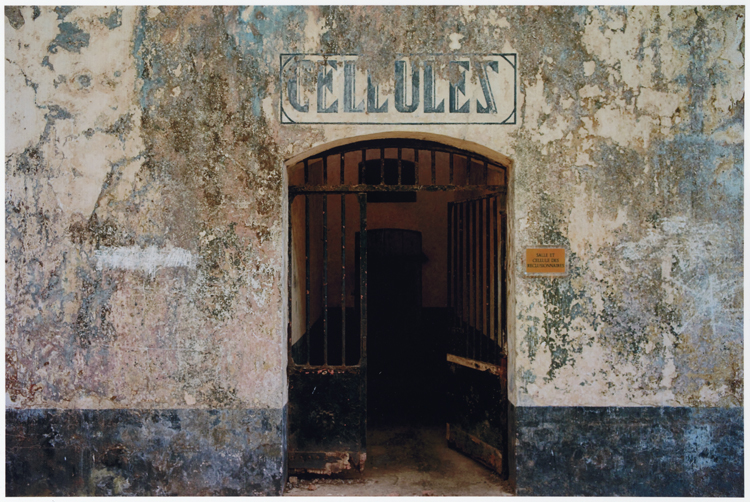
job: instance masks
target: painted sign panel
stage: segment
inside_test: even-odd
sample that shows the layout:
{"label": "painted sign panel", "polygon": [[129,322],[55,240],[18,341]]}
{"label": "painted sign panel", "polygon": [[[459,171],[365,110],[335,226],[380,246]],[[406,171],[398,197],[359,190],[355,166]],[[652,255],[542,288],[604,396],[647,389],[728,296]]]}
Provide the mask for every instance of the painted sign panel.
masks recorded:
{"label": "painted sign panel", "polygon": [[527,275],[560,275],[566,273],[566,258],[565,254],[566,250],[563,248],[526,248],[525,271]]}
{"label": "painted sign panel", "polygon": [[469,54],[405,55],[394,60],[390,79],[383,82],[375,81],[370,72],[363,70],[358,55],[324,55],[282,54],[280,61],[281,96],[280,103],[280,119],[283,124],[345,124],[515,124],[517,101],[517,53],[479,55]]}

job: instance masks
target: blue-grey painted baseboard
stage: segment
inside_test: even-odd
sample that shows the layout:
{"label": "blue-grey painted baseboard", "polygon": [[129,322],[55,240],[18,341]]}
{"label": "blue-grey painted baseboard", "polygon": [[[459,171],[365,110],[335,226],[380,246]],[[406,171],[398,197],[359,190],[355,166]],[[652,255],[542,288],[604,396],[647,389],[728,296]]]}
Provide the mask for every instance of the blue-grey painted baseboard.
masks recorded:
{"label": "blue-grey painted baseboard", "polygon": [[6,410],[6,496],[122,495],[280,495],[286,478],[286,408],[250,410],[49,410]]}
{"label": "blue-grey painted baseboard", "polygon": [[[268,410],[6,410],[6,495],[281,495],[286,473],[286,409]],[[510,477],[520,495],[744,496],[744,454],[743,409],[658,408],[510,407]]]}
{"label": "blue-grey painted baseboard", "polygon": [[742,408],[636,407],[511,407],[509,417],[511,481],[515,486],[518,495],[549,496],[615,496],[744,496],[744,440]]}

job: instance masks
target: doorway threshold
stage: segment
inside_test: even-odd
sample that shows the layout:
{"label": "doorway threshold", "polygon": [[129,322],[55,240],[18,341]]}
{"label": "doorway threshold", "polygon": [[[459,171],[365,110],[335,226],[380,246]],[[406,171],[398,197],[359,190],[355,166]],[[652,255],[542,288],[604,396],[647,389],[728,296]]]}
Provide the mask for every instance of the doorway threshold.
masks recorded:
{"label": "doorway threshold", "polygon": [[285,496],[513,496],[510,485],[498,475],[480,464],[449,448],[445,436],[445,426],[379,425],[368,427],[367,440],[368,457],[364,473],[354,470],[328,477],[310,475],[291,477],[286,487]]}

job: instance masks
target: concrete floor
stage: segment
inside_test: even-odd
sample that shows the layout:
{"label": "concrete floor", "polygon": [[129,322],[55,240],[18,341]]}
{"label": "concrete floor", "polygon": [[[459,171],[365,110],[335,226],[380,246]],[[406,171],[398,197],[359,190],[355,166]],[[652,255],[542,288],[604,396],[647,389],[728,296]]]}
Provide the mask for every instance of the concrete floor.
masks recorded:
{"label": "concrete floor", "polygon": [[287,483],[285,496],[503,496],[512,495],[509,485],[497,475],[476,462],[449,448],[446,443],[444,426],[403,426],[368,427],[366,468],[363,473],[354,471],[332,477],[314,476],[301,476],[289,479],[294,483]]}

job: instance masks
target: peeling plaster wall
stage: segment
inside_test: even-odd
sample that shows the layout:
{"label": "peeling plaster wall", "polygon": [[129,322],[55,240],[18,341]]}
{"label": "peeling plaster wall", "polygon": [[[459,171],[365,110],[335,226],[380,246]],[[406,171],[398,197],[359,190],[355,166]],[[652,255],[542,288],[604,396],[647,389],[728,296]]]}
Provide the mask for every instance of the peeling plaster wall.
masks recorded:
{"label": "peeling plaster wall", "polygon": [[14,28],[6,15],[7,166],[6,170],[7,308],[7,365],[9,406],[24,408],[154,408],[281,407],[285,404],[284,357],[285,315],[282,289],[286,226],[283,210],[284,172],[263,116],[252,109],[258,86],[267,78],[227,35],[222,10],[174,9],[168,17],[157,9],[41,9],[37,18],[32,8],[19,9],[25,23]]}
{"label": "peeling plaster wall", "polygon": [[[571,274],[567,280],[518,280],[516,294],[516,392],[518,405],[643,405],[742,406],[742,256],[744,53],[744,10],[659,8],[580,10],[575,17],[581,28],[572,52],[569,48],[542,57],[535,75],[528,74],[524,127],[516,144],[516,242],[519,247],[539,242],[569,246]],[[568,61],[573,71],[560,68],[560,61]]]}
{"label": "peeling plaster wall", "polygon": [[[97,270],[97,252],[116,245],[118,228],[107,212],[110,206],[131,198],[141,181],[138,175],[144,163],[145,146],[140,133],[141,110],[138,105],[136,83],[138,74],[132,52],[132,37],[137,18],[136,10],[96,9],[87,10],[16,8],[5,18],[6,118],[6,404],[12,407],[100,408],[130,405],[134,399],[148,402],[148,377],[141,372],[151,366],[146,347],[126,338],[118,325],[126,320],[116,315],[118,290],[124,292],[128,279],[143,283],[119,270]],[[167,271],[162,280],[178,280],[183,273]],[[100,48],[107,57],[95,56]],[[140,322],[131,322],[132,328],[138,329]],[[126,245],[134,245],[134,234]]]}
{"label": "peeling plaster wall", "polygon": [[[288,220],[284,160],[317,146],[358,135],[403,131],[438,134],[483,145],[513,159],[510,190],[509,397],[515,406],[650,406],[743,407],[743,265],[744,8],[740,7],[543,7],[394,7],[290,7],[136,8],[6,7],[6,405],[11,409],[282,410],[286,403],[286,249]],[[517,52],[518,56],[518,125],[280,125],[278,59],[280,52],[355,54],[376,79],[390,74],[396,54]],[[556,279],[524,278],[521,268],[523,248],[541,244],[568,248],[570,276]],[[283,414],[279,410],[273,438],[282,446]]]}
{"label": "peeling plaster wall", "polygon": [[[478,143],[513,158],[511,213],[512,275],[510,286],[511,402],[525,406],[741,406],[743,401],[742,334],[742,249],[744,58],[744,8],[593,8],[386,7],[377,9],[351,8],[310,8],[305,40],[288,48],[303,53],[355,53],[374,75],[387,75],[397,54],[518,52],[519,56],[519,122],[518,126],[424,125],[416,129]],[[279,144],[286,158],[315,146],[353,136],[389,131],[413,131],[416,126],[280,126]],[[525,278],[522,273],[522,249],[541,244],[564,246],[570,251],[570,275],[564,279]]]}
{"label": "peeling plaster wall", "polygon": [[[286,255],[285,169],[258,103],[267,86],[268,72],[258,68],[258,60],[230,36],[238,12],[219,9],[63,8],[10,7],[6,9],[6,374],[8,489],[9,494],[233,494],[280,493],[285,474],[286,328],[284,259]],[[150,410],[162,410],[169,419],[158,440],[148,431],[161,415]],[[70,476],[59,473],[63,457],[80,466]],[[52,440],[41,431],[56,430]]]}

